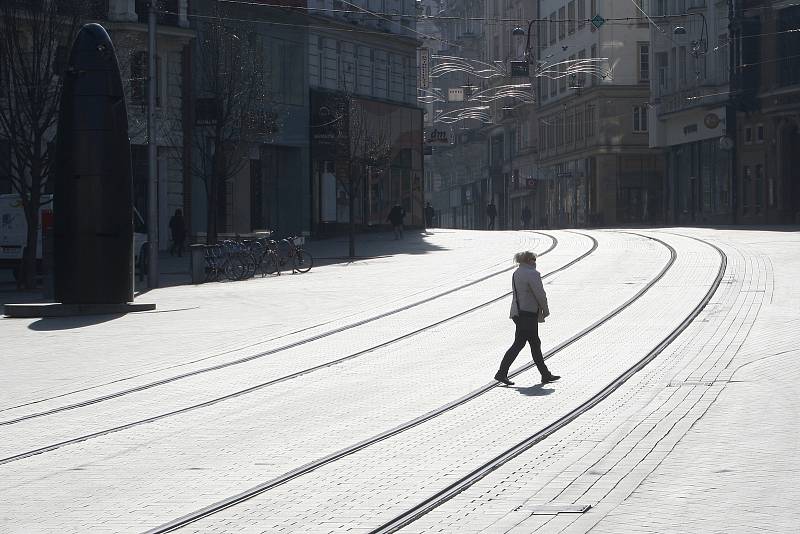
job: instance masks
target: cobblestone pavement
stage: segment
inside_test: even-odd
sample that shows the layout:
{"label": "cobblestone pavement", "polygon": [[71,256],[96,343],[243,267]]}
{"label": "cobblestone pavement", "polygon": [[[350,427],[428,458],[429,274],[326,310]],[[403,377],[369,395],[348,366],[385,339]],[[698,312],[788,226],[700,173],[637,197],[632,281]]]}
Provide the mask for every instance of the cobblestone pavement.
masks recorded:
{"label": "cobblestone pavement", "polygon": [[[396,244],[373,238],[376,255],[391,245],[399,255],[315,268],[308,274],[244,282],[163,288],[141,296],[157,302],[160,313],[131,315],[110,320],[0,321],[0,329],[13,348],[0,357],[5,372],[0,378],[0,433],[0,532],[140,532],[223,499],[413,419],[483,386],[490,380],[513,333],[508,317],[509,293],[510,256],[518,249],[547,250],[553,240],[537,232],[437,231]],[[548,364],[563,380],[541,387],[535,369],[518,375],[516,388],[498,387],[432,419],[184,528],[192,532],[368,532],[577,406],[646,354],[696,306],[715,277],[721,258],[713,248],[686,235],[709,240],[728,254],[727,274],[707,308],[665,351],[601,404],[403,530],[410,532],[579,532],[792,531],[799,518],[791,503],[797,498],[798,432],[796,317],[798,287],[793,278],[800,261],[800,240],[795,232],[692,229],[663,230],[550,232],[559,245],[538,261],[543,275],[590,251],[593,236],[598,248],[579,262],[545,279],[553,313],[541,331],[545,352],[590,326],[634,295],[669,263],[669,248],[645,236],[660,238],[678,251],[674,265],[640,299],[551,358]],[[241,359],[245,361],[83,406],[8,424],[16,419]],[[591,505],[586,513],[558,513],[541,506]],[[348,329],[335,330],[415,303],[419,304]],[[283,381],[278,379],[319,365],[317,369]],[[515,367],[529,360],[523,351]],[[288,345],[331,332],[306,343]]]}

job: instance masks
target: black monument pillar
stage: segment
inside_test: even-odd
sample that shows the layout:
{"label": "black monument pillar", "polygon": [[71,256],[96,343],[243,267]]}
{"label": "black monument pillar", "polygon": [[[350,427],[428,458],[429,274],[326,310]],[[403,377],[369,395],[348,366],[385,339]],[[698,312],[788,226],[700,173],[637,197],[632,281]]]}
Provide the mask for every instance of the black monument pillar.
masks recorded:
{"label": "black monument pillar", "polygon": [[118,61],[109,35],[101,25],[92,23],[83,26],[73,43],[63,84],[57,133],[57,159],[55,164],[54,205],[54,280],[55,300],[65,304],[113,304],[133,301],[133,264],[132,177],[127,115]]}

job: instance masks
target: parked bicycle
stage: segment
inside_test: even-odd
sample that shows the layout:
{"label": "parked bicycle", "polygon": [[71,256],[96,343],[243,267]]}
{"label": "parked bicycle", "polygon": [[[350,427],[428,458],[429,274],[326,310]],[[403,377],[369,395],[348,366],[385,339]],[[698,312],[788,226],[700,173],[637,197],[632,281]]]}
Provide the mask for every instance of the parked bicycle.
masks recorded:
{"label": "parked bicycle", "polygon": [[292,272],[306,273],[313,267],[313,258],[311,254],[304,250],[304,237],[300,236],[293,236],[283,239],[279,242],[274,241],[271,249],[274,254],[276,265],[277,274],[280,275],[281,271],[287,267],[291,268]]}

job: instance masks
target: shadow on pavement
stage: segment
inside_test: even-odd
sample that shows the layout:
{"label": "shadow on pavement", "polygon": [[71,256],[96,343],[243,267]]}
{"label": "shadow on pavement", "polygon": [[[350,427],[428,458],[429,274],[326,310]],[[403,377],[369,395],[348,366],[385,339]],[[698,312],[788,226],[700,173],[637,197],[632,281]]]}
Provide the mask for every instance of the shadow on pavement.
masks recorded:
{"label": "shadow on pavement", "polygon": [[541,384],[537,384],[533,386],[523,387],[514,387],[521,395],[528,396],[544,396],[552,394],[555,390],[546,388]]}
{"label": "shadow on pavement", "polygon": [[33,322],[27,328],[37,331],[50,331],[65,330],[81,328],[114,320],[124,316],[126,314],[107,314],[105,315],[94,315],[67,317],[49,318],[43,318]]}

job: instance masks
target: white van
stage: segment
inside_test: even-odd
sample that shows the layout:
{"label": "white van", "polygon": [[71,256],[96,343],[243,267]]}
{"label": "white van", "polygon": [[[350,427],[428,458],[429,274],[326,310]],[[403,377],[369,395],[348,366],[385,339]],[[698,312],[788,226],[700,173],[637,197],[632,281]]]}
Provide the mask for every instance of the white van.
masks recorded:
{"label": "white van", "polygon": [[[27,222],[20,197],[16,194],[1,194],[0,199],[0,268],[11,268],[16,270],[19,266],[27,240]],[[39,212],[39,220],[52,214],[52,195],[43,195]],[[36,256],[37,260],[41,260],[42,252],[41,223],[40,230],[37,240],[37,247]]]}
{"label": "white van", "polygon": [[[13,269],[16,278],[27,240],[27,222],[19,195],[15,194],[0,194],[0,269]],[[138,211],[134,207],[134,232],[133,239],[135,263],[138,267],[140,254],[144,249],[144,244],[147,239],[147,234],[144,221]],[[37,261],[41,263],[42,255],[42,220],[52,216],[53,204],[53,194],[43,195],[39,211],[39,217],[40,221],[36,255]]]}

